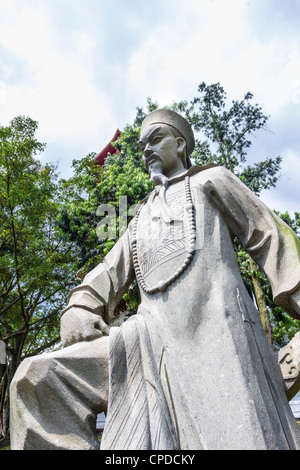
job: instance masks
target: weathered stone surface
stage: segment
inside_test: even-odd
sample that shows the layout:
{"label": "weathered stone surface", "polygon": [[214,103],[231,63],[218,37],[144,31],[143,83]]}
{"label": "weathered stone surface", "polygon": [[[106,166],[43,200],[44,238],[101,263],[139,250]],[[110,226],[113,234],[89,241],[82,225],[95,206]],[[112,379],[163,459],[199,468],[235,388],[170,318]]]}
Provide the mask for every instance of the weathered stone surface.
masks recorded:
{"label": "weathered stone surface", "polygon": [[298,332],[290,342],[283,348],[279,352],[279,356],[278,358],[282,373],[285,383],[287,391],[287,397],[289,401],[295,396],[300,389],[300,332]]}
{"label": "weathered stone surface", "polygon": [[11,446],[13,450],[99,450],[99,444],[96,432],[96,418],[98,413],[106,411],[107,407],[108,377],[108,336],[96,340],[81,342],[65,348],[60,351],[24,359],[17,371],[10,388],[11,402]]}
{"label": "weathered stone surface", "polygon": [[[194,145],[191,131],[186,121],[171,111],[155,111],[143,124],[139,143],[144,155],[144,160],[156,187],[146,200],[124,234],[101,263],[85,277],[81,285],[71,292],[68,306],[62,318],[61,331],[64,347],[63,351],[23,361],[12,385],[12,422],[13,448],[76,448],[93,449],[97,447],[94,432],[95,414],[105,407],[108,399],[107,417],[101,449],[150,449],[154,450],[189,449],[300,449],[299,431],[287,400],[285,382],[276,356],[269,346],[257,311],[244,286],[237,263],[232,240],[236,236],[251,256],[265,272],[271,284],[274,301],[295,318],[300,318],[300,282],[299,241],[283,221],[270,210],[234,175],[224,168],[211,165],[203,167],[191,166],[189,157]],[[119,327],[107,328],[115,307],[136,276],[139,283],[141,300],[138,312]]]}
{"label": "weathered stone surface", "polygon": [[6,364],[6,351],[5,344],[4,342],[0,340],[0,364]]}

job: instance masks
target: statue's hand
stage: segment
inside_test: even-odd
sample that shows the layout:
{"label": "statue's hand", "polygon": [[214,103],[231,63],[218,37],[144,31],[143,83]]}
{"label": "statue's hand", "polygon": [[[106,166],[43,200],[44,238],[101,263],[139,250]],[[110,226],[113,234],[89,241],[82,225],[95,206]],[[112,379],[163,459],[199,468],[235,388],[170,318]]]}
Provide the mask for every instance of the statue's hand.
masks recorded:
{"label": "statue's hand", "polygon": [[109,328],[100,315],[95,314],[82,308],[74,307],[66,311],[61,318],[61,339],[64,348],[78,342],[96,339],[109,334]]}

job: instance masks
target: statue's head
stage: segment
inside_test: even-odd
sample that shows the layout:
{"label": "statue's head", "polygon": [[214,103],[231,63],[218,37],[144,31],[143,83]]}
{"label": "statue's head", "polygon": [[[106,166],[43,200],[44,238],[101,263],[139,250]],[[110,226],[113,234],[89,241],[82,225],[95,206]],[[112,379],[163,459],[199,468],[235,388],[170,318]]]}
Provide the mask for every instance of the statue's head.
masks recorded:
{"label": "statue's head", "polygon": [[147,168],[150,173],[162,173],[169,178],[191,166],[190,157],[195,145],[194,135],[191,126],[184,118],[174,111],[166,109],[160,109],[154,111],[147,115],[142,124],[139,143],[140,147],[143,152],[143,159]]}

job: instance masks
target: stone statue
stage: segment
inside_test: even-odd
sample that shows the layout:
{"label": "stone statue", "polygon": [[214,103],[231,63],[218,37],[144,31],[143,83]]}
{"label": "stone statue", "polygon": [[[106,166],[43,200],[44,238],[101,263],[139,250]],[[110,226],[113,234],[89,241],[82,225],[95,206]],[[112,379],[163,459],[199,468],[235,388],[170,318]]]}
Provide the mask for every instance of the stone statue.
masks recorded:
{"label": "stone statue", "polygon": [[6,363],[6,349],[5,344],[1,339],[0,341],[0,363],[1,365],[5,365]]}
{"label": "stone statue", "polygon": [[281,369],[282,375],[285,382],[286,390],[286,394],[289,401],[296,395],[300,388],[299,380],[300,376],[300,332],[298,332],[288,344],[283,348],[279,352],[279,362]]}
{"label": "stone statue", "polygon": [[5,371],[7,359],[6,361],[6,349],[5,344],[1,339],[0,341],[0,383],[1,385],[1,380],[3,375]]}
{"label": "stone statue", "polygon": [[[279,361],[267,342],[258,313],[244,286],[238,267],[233,246],[233,237],[238,237],[245,249],[265,272],[272,286],[274,301],[293,317],[300,319],[300,285],[299,240],[283,221],[270,210],[231,172],[215,165],[193,166],[189,158],[194,148],[193,132],[187,121],[174,112],[164,109],[151,112],[143,122],[139,141],[145,163],[156,186],[153,192],[143,201],[126,231],[100,265],[87,274],[81,285],[72,290],[61,321],[62,350],[23,360],[11,385],[12,412],[11,419],[12,449],[99,449],[95,428],[96,415],[104,410],[107,415],[101,448],[105,450],[135,449],[167,450],[176,449],[300,449],[299,431],[286,395],[291,386],[286,387],[280,364],[285,368],[294,353],[292,348]],[[118,327],[109,327],[115,307],[136,276],[140,288],[141,302],[137,313]],[[300,388],[298,363],[298,381],[292,392]]]}

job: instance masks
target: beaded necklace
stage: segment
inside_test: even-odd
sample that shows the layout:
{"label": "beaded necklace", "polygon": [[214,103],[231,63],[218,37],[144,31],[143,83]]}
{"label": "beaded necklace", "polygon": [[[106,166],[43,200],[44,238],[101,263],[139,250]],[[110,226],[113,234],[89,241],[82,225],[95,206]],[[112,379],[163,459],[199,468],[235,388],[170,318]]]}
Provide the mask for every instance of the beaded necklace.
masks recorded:
{"label": "beaded necklace", "polygon": [[189,176],[185,176],[185,191],[186,199],[185,210],[187,211],[189,220],[189,247],[187,257],[177,271],[165,281],[159,281],[155,287],[151,288],[147,285],[142,274],[139,263],[137,251],[137,230],[139,215],[145,203],[140,207],[136,215],[134,224],[132,245],[133,257],[133,262],[137,280],[142,289],[148,294],[154,294],[158,292],[163,292],[182,274],[192,261],[195,252],[196,234],[196,228],[194,214],[194,209],[191,192]]}

